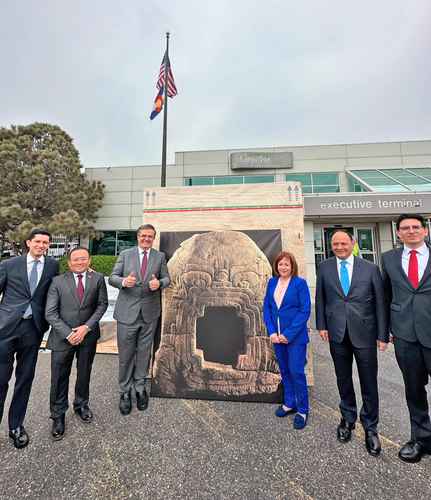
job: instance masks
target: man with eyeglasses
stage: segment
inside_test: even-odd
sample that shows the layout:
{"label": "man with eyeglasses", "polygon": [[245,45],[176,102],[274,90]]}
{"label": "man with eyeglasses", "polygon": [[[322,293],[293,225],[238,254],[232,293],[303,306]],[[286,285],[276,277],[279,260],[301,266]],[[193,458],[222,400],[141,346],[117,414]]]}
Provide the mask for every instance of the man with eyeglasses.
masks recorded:
{"label": "man with eyeglasses", "polygon": [[131,398],[133,389],[136,395],[137,409],[143,411],[147,409],[149,397],[146,388],[146,378],[149,367],[154,336],[161,312],[161,290],[169,285],[170,281],[166,261],[165,254],[152,248],[156,234],[155,228],[150,224],[144,224],[137,229],[137,238],[138,246],[121,251],[108,282],[113,286],[120,289],[114,312],[114,317],[117,321],[117,336],[119,356],[119,381],[120,395],[119,410],[122,415],[127,415],[131,412],[132,406]]}
{"label": "man with eyeglasses", "polygon": [[386,252],[382,256],[382,271],[388,308],[390,309],[390,328],[395,349],[396,358],[404,379],[406,398],[410,416],[411,430],[411,439],[399,450],[399,458],[406,462],[419,462],[424,454],[431,454],[431,424],[425,387],[431,374],[431,268],[430,249],[425,239],[429,234],[424,216],[416,214],[401,214],[396,221],[397,236],[403,243],[403,247]]}

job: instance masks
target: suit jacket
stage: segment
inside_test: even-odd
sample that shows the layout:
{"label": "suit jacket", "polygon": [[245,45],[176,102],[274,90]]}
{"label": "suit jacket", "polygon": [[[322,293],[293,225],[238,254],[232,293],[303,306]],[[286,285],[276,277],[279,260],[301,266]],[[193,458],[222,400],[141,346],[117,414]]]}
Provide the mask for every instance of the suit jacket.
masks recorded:
{"label": "suit jacket", "polygon": [[52,327],[48,338],[47,347],[55,351],[62,351],[74,348],[66,339],[70,335],[72,328],[85,324],[90,328],[81,345],[95,344],[100,336],[99,322],[108,307],[108,301],[107,290],[103,274],[96,272],[87,272],[85,281],[84,296],[81,304],[77,295],[75,279],[72,272],[67,272],[54,278],[49,289],[46,305],[46,318]]}
{"label": "suit jacket", "polygon": [[430,257],[421,280],[417,289],[412,286],[402,267],[402,258],[403,248],[397,248],[382,254],[382,270],[385,293],[388,310],[390,317],[389,321],[390,329],[393,335],[407,341],[414,342],[418,341],[427,348],[431,348],[431,247],[430,251]]}
{"label": "suit jacket", "polygon": [[278,332],[278,320],[280,324],[280,331],[288,340],[290,344],[304,344],[309,342],[307,322],[310,316],[311,305],[309,288],[306,282],[302,277],[292,277],[279,308],[274,299],[274,294],[279,278],[275,277],[271,278],[268,283],[265,296],[263,309],[264,319],[267,329],[269,335]]}
{"label": "suit jacket", "polygon": [[[150,249],[146,273],[142,281],[140,271],[139,248],[135,247],[122,251],[119,256],[109,279],[109,283],[120,290],[114,311],[114,318],[119,322],[130,325],[137,321],[140,313],[146,322],[151,322],[155,320],[160,316],[161,308],[161,290],[169,285],[170,281],[166,261],[165,254],[152,248]],[[137,279],[136,285],[131,288],[122,287],[122,280],[132,272],[134,272]],[[151,291],[149,287],[149,282],[153,273],[160,282],[160,289],[156,291]]]}
{"label": "suit jacket", "polygon": [[2,295],[0,306],[0,339],[13,337],[13,334],[20,320],[23,316],[29,304],[31,304],[34,323],[41,341],[44,332],[48,330],[49,326],[45,319],[45,308],[46,298],[49,286],[53,277],[57,275],[59,270],[59,263],[54,259],[49,257],[45,257],[44,268],[37,287],[33,295],[31,295],[27,271],[27,256],[23,255],[5,260],[0,263],[0,292]]}
{"label": "suit jacket", "polygon": [[388,342],[389,336],[382,278],[379,270],[376,265],[358,257],[354,257],[353,272],[350,287],[347,296],[343,293],[338,272],[336,258],[333,257],[322,262],[318,269],[315,304],[316,310],[316,326],[318,330],[327,330],[331,341],[338,343],[342,343],[347,326],[352,345],[358,348],[371,347],[376,345],[376,340]]}

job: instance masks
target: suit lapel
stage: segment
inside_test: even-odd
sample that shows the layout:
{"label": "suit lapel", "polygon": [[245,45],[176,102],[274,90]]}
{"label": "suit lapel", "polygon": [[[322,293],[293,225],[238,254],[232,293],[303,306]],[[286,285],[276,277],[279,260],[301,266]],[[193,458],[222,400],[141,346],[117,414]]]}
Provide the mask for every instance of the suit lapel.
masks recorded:
{"label": "suit lapel", "polygon": [[150,280],[153,263],[154,263],[155,253],[154,249],[151,248],[148,252],[148,259],[146,272],[144,278],[144,282],[146,282]]}
{"label": "suit lapel", "polygon": [[73,273],[69,271],[65,274],[65,279],[68,287],[73,298],[78,306],[79,308],[80,304],[76,289],[76,285]]}
{"label": "suit lapel", "polygon": [[357,281],[360,274],[360,268],[362,263],[360,259],[354,256],[353,263],[352,276],[348,294],[349,296]]}
{"label": "suit lapel", "polygon": [[427,280],[430,276],[431,272],[431,250],[429,246],[427,244],[427,247],[429,251],[429,255],[428,259],[427,264],[422,277],[419,283],[418,288],[420,288]]}
{"label": "suit lapel", "polygon": [[136,277],[138,282],[141,282],[142,280],[141,274],[140,255],[140,251],[141,251],[139,247],[136,247],[136,248],[133,254],[134,264],[136,271]]}
{"label": "suit lapel", "polygon": [[30,297],[32,295],[31,294],[28,276],[27,267],[27,254],[21,257],[21,261],[19,265],[20,267],[19,271],[22,277],[22,280],[25,285],[26,291]]}
{"label": "suit lapel", "polygon": [[340,280],[338,270],[337,261],[336,257],[331,258],[333,259],[331,263],[331,270],[330,268],[331,273],[331,277],[338,292],[341,296],[345,297],[344,291],[343,291]]}
{"label": "suit lapel", "polygon": [[86,274],[85,284],[84,291],[84,295],[82,303],[83,304],[85,303],[89,294],[91,290],[94,286],[95,281],[94,274],[87,271]]}
{"label": "suit lapel", "polygon": [[412,290],[415,290],[410,281],[402,266],[402,257],[404,248],[402,247],[395,250],[396,254],[396,266],[399,273],[408,287]]}

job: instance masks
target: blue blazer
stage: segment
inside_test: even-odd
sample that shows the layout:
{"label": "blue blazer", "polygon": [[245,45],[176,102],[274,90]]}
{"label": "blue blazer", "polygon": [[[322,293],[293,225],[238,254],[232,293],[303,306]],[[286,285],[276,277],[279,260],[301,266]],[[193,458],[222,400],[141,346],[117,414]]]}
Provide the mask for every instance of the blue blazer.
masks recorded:
{"label": "blue blazer", "polygon": [[279,277],[272,277],[268,282],[264,302],[263,313],[268,335],[278,332],[278,325],[277,318],[280,322],[280,332],[286,337],[290,344],[305,344],[309,342],[307,322],[310,316],[311,306],[310,294],[308,286],[305,280],[297,275],[291,278],[279,310],[274,299],[274,294],[278,281]]}

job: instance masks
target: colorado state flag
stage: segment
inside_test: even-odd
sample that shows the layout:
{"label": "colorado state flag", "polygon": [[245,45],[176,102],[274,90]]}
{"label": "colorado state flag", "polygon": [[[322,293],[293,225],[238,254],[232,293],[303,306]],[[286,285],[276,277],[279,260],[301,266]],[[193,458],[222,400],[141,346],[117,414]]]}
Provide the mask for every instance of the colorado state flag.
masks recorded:
{"label": "colorado state flag", "polygon": [[153,120],[160,112],[163,108],[163,104],[164,98],[163,99],[164,88],[165,87],[161,86],[157,95],[154,102],[154,106],[150,116],[150,120]]}

